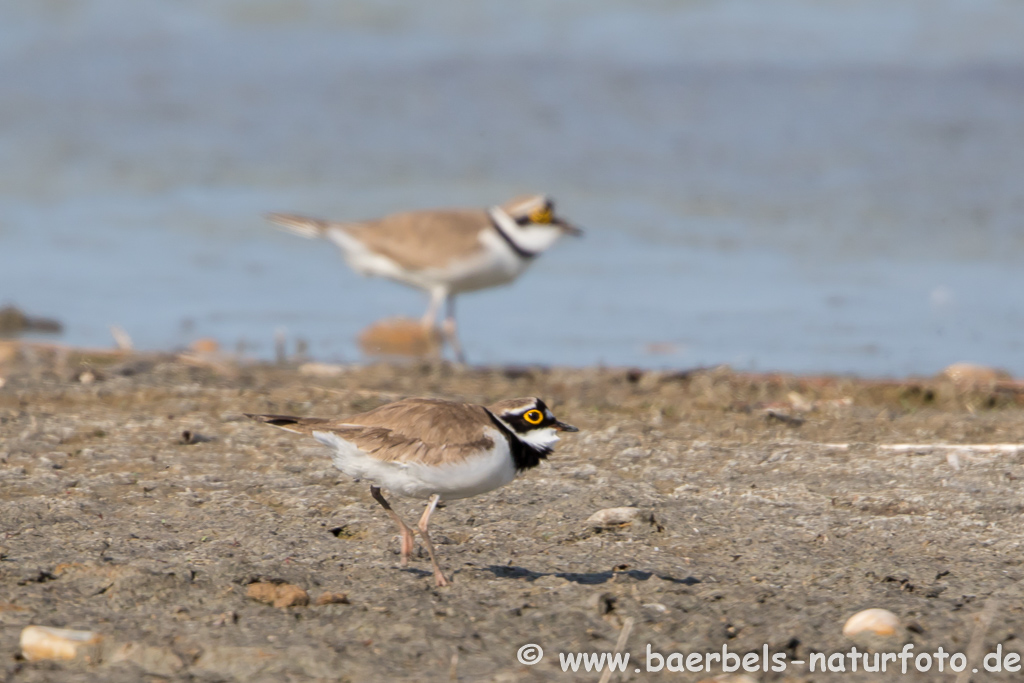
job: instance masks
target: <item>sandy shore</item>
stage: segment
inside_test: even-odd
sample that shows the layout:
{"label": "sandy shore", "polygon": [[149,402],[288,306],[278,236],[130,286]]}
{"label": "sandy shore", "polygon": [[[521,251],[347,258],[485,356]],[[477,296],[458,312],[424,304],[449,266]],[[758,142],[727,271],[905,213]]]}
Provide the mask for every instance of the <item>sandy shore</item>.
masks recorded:
{"label": "sandy shore", "polygon": [[[901,629],[874,649],[962,652],[971,659],[965,676],[990,650],[1019,651],[1024,625],[1021,555],[1024,451],[1024,397],[1013,383],[966,386],[943,380],[883,382],[734,374],[725,369],[667,374],[616,369],[458,368],[437,365],[298,368],[168,356],[96,355],[27,346],[3,359],[0,404],[0,681],[598,681],[598,673],[561,671],[558,653],[612,651],[627,622],[630,666],[610,680],[705,680],[708,672],[646,672],[646,652],[693,652],[785,653],[788,670],[746,673],[751,681],[891,680],[895,675],[815,672],[794,663],[816,652],[848,652],[853,643],[840,633],[847,617],[864,608],[885,607],[900,617]],[[423,554],[407,569],[399,568],[397,535],[362,483],[345,480],[315,443],[244,420],[243,411],[342,416],[413,394],[483,401],[538,394],[581,431],[565,438],[549,461],[500,491],[445,506],[433,518],[442,563],[455,578],[452,587],[436,589]],[[21,629],[30,624],[94,630],[106,639],[91,661],[29,662],[18,657]],[[246,595],[258,581],[291,584],[308,592],[310,604],[276,608]],[[631,524],[598,530],[585,522],[595,511],[624,505],[643,511]],[[542,645],[546,657],[533,667],[517,662],[517,650],[526,643]],[[419,504],[395,498],[396,509],[413,518]],[[935,681],[938,674],[913,671],[904,681]],[[1015,675],[981,672],[973,680],[1008,680]],[[315,604],[324,593],[336,594],[330,604]]]}

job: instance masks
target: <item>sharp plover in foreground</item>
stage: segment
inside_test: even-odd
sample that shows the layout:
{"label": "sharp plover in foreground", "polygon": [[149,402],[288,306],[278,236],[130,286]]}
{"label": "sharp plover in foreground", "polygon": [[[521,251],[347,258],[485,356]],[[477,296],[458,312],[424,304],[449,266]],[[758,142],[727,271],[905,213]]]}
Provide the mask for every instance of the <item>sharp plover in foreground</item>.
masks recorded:
{"label": "sharp plover in foreground", "polygon": [[406,565],[414,543],[413,531],[390,506],[380,492],[380,485],[398,495],[429,500],[418,526],[433,566],[437,586],[449,584],[439,565],[428,532],[429,519],[438,502],[480,495],[511,482],[520,472],[538,465],[552,450],[560,431],[574,432],[578,429],[557,419],[540,398],[509,399],[487,406],[424,398],[408,398],[344,419],[307,418],[277,415],[247,414],[249,418],[292,432],[309,435],[332,450],[334,466],[353,478],[371,480],[370,493],[396,523],[401,533],[401,564]]}
{"label": "sharp plover in foreground", "polygon": [[268,219],[296,234],[309,238],[323,237],[335,243],[342,251],[349,265],[358,273],[383,277],[424,290],[430,295],[430,303],[421,321],[426,328],[433,329],[442,304],[447,308],[441,329],[459,360],[464,358],[456,333],[453,298],[456,294],[504,284],[513,280],[541,253],[548,249],[564,234],[579,235],[582,231],[555,215],[553,201],[543,194],[517,198],[505,204],[487,209],[446,209],[410,211],[361,222],[335,222],[288,214],[269,214]]}

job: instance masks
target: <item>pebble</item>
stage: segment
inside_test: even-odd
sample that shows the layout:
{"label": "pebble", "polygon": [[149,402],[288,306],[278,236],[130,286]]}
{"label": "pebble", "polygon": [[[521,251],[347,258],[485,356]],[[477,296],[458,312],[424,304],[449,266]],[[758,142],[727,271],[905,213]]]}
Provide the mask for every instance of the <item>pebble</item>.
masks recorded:
{"label": "pebble", "polygon": [[21,633],[20,644],[22,655],[27,661],[50,660],[70,660],[81,657],[89,661],[97,661],[103,636],[93,631],[77,630],[32,625],[24,628]]}
{"label": "pebble", "polygon": [[624,449],[620,454],[623,457],[638,459],[649,457],[654,450],[637,446]]}
{"label": "pebble", "polygon": [[871,608],[859,612],[850,617],[846,622],[842,632],[845,637],[853,639],[860,635],[891,636],[896,635],[901,628],[899,618],[893,613],[887,610],[879,608]]}
{"label": "pebble", "polygon": [[212,626],[221,627],[236,623],[238,620],[238,614],[233,611],[228,611],[223,613],[217,614],[207,618],[204,622]]}
{"label": "pebble", "polygon": [[585,522],[594,527],[606,527],[619,526],[631,523],[638,520],[650,521],[652,518],[651,514],[636,507],[618,507],[599,510],[590,516]]}
{"label": "pebble", "polygon": [[350,604],[346,593],[325,592],[318,597],[315,602],[315,605],[319,606],[331,604]]}
{"label": "pebble", "polygon": [[220,348],[219,343],[213,338],[206,337],[195,340],[189,345],[189,349],[193,352],[198,353],[214,354],[218,352]]}
{"label": "pebble", "polygon": [[359,347],[368,355],[400,356],[409,357],[423,357],[436,353],[441,344],[441,338],[437,330],[425,328],[420,321],[406,318],[391,318],[374,323],[361,332],[358,338]]}
{"label": "pebble", "polygon": [[267,603],[279,608],[309,605],[309,595],[305,590],[295,585],[284,583],[278,584],[267,582],[256,582],[249,585],[247,589],[247,597],[262,602]]}

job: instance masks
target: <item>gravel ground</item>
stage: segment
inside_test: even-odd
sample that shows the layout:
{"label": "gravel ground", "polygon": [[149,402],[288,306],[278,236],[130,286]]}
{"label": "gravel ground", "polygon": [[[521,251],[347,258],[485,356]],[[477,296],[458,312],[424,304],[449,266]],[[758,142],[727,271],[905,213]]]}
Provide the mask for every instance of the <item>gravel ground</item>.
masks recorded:
{"label": "gravel ground", "polygon": [[[704,680],[722,672],[648,672],[646,654],[729,652],[785,654],[787,670],[750,672],[734,681],[966,680],[987,651],[1018,652],[1024,620],[1021,559],[1023,451],[921,448],[899,453],[884,445],[1024,443],[1024,398],[1015,384],[961,387],[947,381],[863,382],[850,379],[739,375],[724,369],[665,374],[617,369],[457,368],[441,365],[339,367],[333,377],[317,367],[237,365],[209,359],[139,356],[121,358],[20,346],[0,358],[0,600],[0,680],[21,683],[41,681],[598,681],[596,672],[562,672],[559,653],[612,652],[626,625],[629,666],[610,680]],[[364,484],[347,481],[315,442],[247,421],[242,411],[344,416],[413,394],[483,401],[537,394],[581,432],[566,436],[548,461],[497,492],[443,506],[433,517],[435,543],[454,585],[436,589],[423,551],[405,570],[399,566],[397,533]],[[964,674],[907,673],[870,674],[808,671],[810,653],[848,653],[853,643],[840,632],[847,617],[871,606],[893,610],[905,628],[870,645],[877,651],[935,652],[938,647],[972,657]],[[26,662],[19,654],[19,635],[30,624],[94,630],[105,636],[102,652],[88,661]],[[295,585],[309,593],[310,604],[276,607],[248,597],[257,582]],[[642,510],[631,524],[600,529],[586,523],[595,511],[624,505]],[[517,650],[528,642],[542,646],[546,656],[533,667],[517,662]],[[416,519],[421,502],[391,498],[406,519]],[[1009,680],[1022,674],[981,672],[970,680]]]}

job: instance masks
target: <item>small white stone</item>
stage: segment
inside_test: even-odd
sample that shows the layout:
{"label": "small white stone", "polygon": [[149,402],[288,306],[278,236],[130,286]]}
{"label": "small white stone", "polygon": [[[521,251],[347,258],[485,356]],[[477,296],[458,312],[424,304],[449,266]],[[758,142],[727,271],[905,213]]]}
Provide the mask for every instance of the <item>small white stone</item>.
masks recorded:
{"label": "small white stone", "polygon": [[619,507],[603,509],[598,511],[593,514],[586,520],[589,525],[596,527],[607,527],[623,525],[631,523],[640,519],[645,519],[650,520],[651,515],[635,507]]}
{"label": "small white stone", "polygon": [[879,608],[870,608],[857,613],[850,617],[845,624],[842,631],[844,636],[853,639],[860,635],[891,636],[896,635],[902,628],[898,617],[893,613],[887,610]]}
{"label": "small white stone", "polygon": [[34,661],[51,659],[70,660],[81,656],[94,661],[98,658],[99,646],[104,637],[93,631],[74,630],[42,626],[28,626],[21,631],[20,642],[22,654],[27,661]]}

